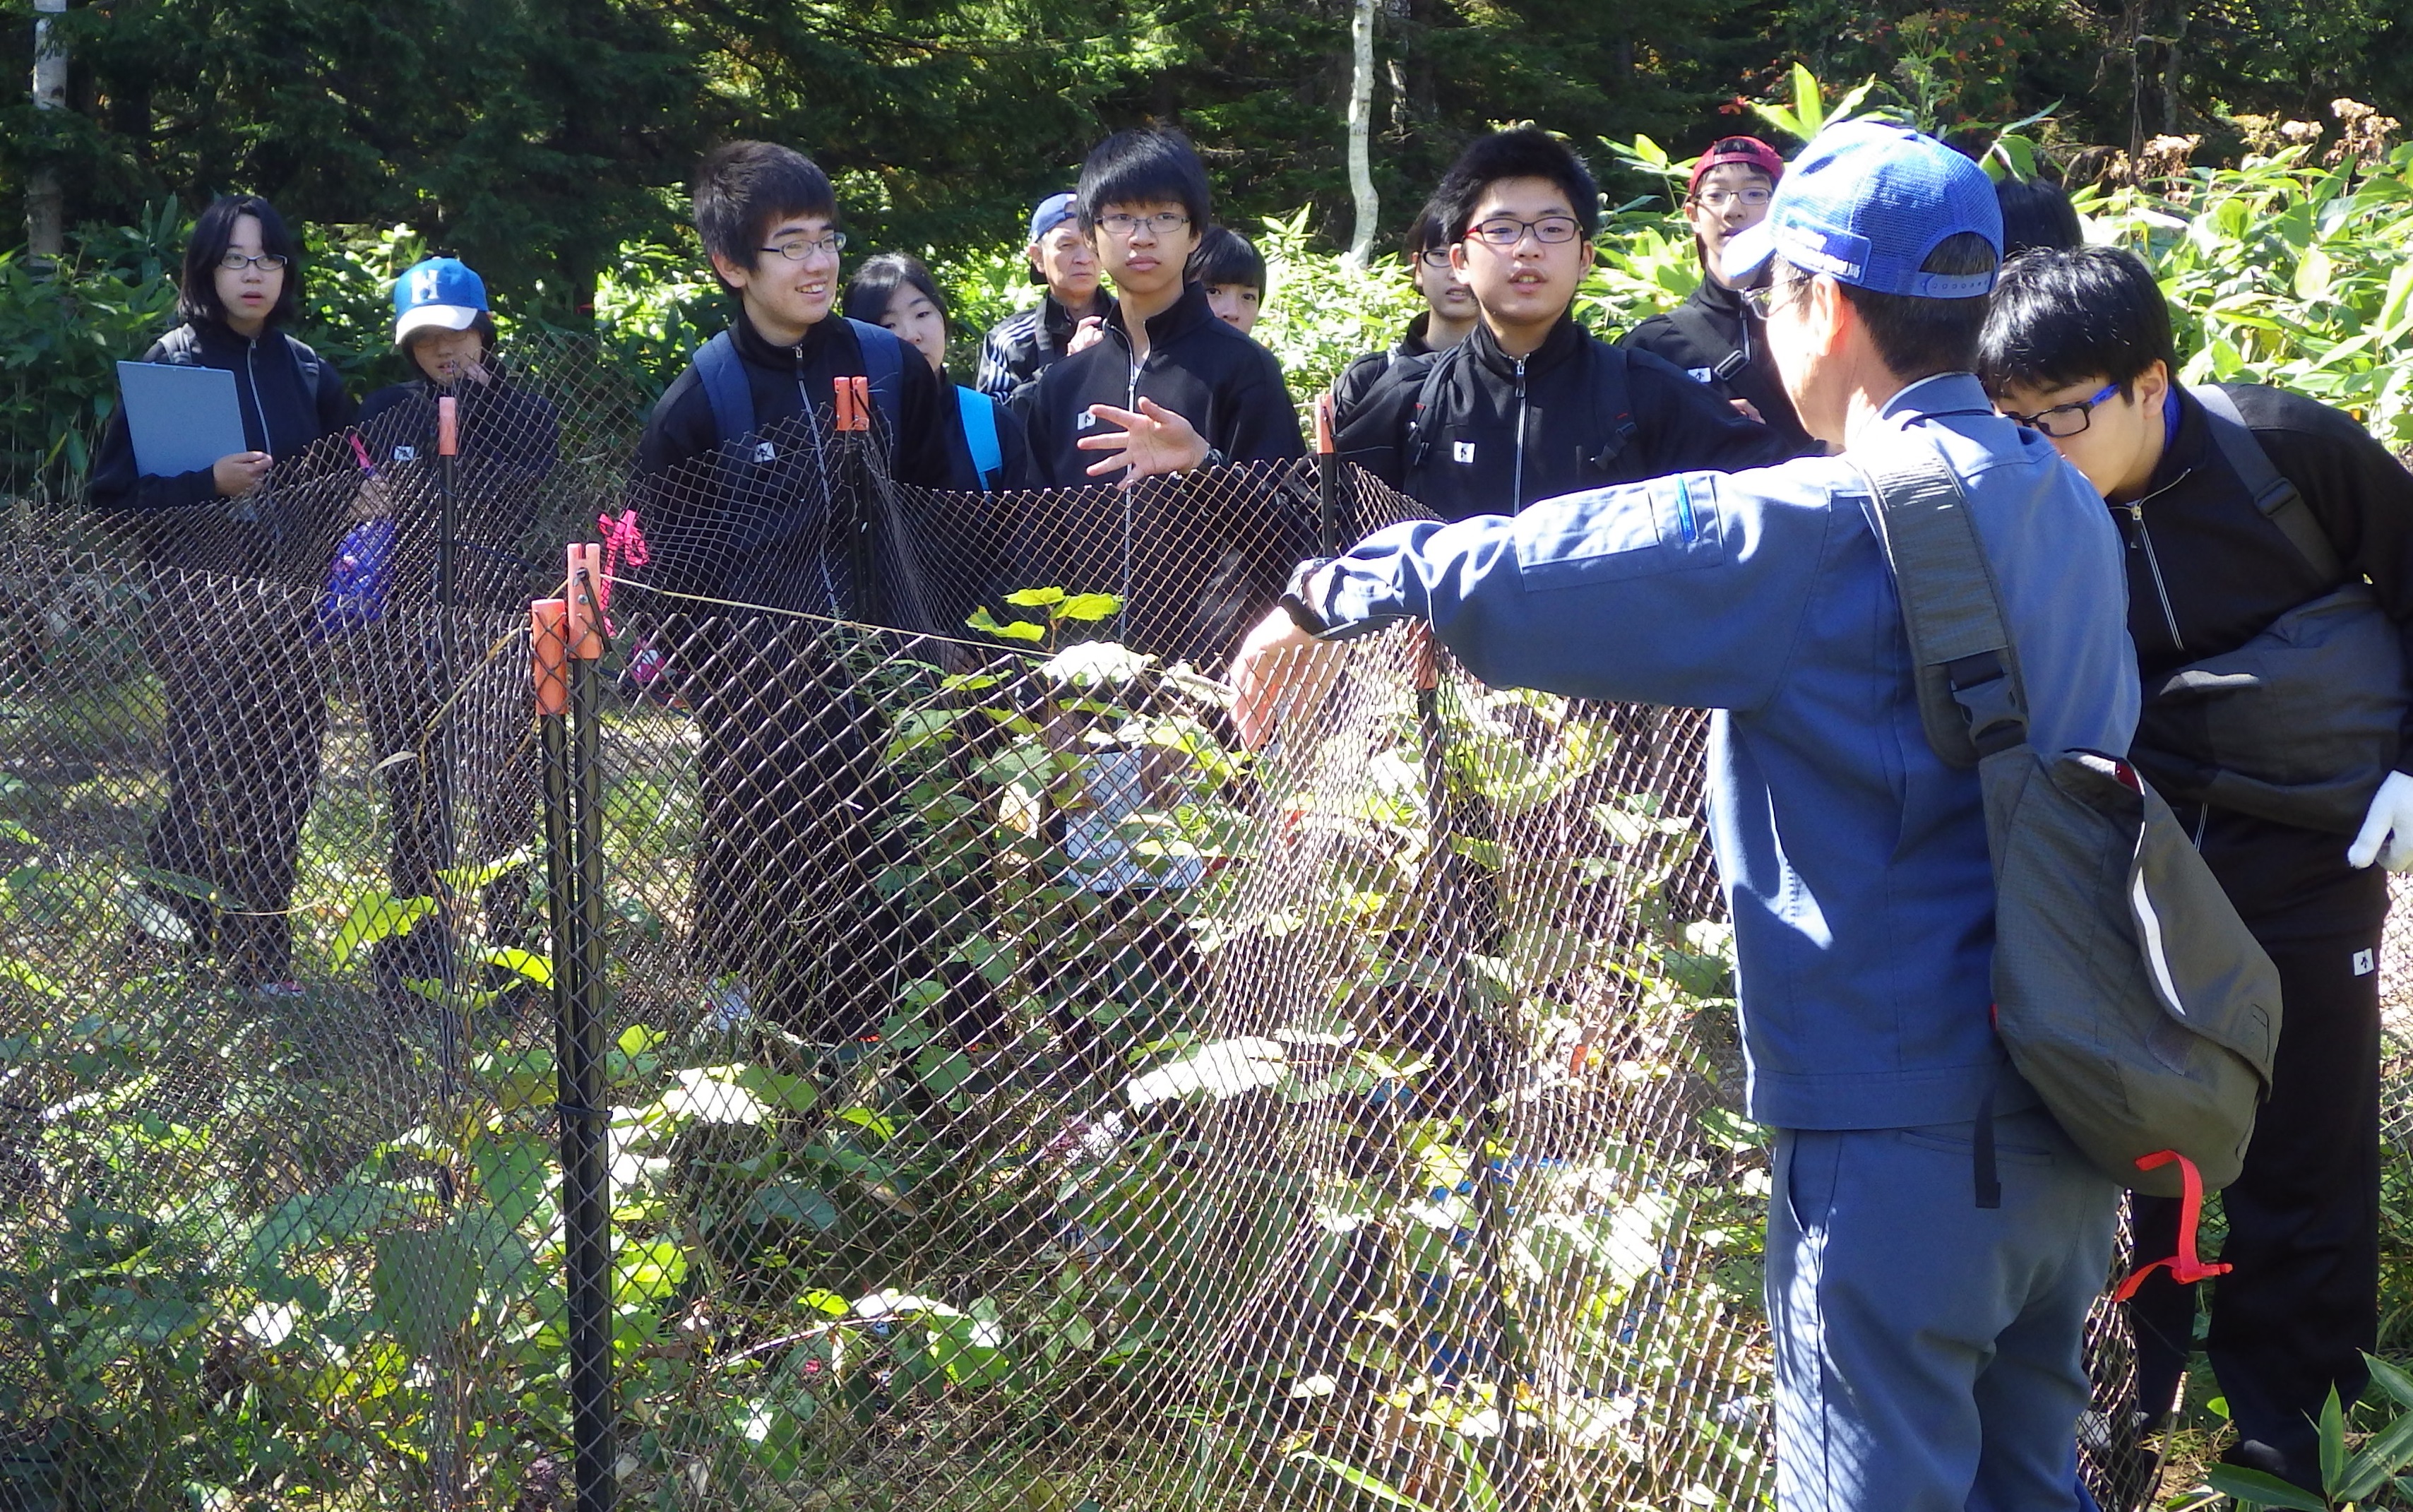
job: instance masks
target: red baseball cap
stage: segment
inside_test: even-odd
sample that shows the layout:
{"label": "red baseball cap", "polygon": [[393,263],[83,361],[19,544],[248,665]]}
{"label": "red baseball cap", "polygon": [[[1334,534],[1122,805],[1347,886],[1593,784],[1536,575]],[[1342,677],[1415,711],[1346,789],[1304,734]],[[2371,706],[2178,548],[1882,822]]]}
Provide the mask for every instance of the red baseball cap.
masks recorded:
{"label": "red baseball cap", "polygon": [[1738,164],[1749,167],[1768,176],[1771,188],[1784,178],[1784,163],[1781,156],[1766,142],[1753,137],[1738,136],[1718,139],[1699,158],[1693,170],[1688,186],[1688,198],[1697,191],[1701,180],[1711,169],[1729,164]]}

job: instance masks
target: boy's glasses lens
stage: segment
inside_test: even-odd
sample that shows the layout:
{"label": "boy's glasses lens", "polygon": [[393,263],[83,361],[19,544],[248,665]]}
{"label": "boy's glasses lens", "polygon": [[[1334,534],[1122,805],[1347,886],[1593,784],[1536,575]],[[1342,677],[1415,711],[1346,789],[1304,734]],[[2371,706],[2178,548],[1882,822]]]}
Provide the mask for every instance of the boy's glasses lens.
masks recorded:
{"label": "boy's glasses lens", "polygon": [[2067,438],[2083,433],[2090,428],[2092,410],[2113,396],[2119,390],[2118,382],[2107,385],[2088,399],[2055,406],[2031,416],[2005,409],[2002,413],[2024,428],[2033,430],[2050,438]]}
{"label": "boy's glasses lens", "polygon": [[1736,191],[1714,189],[1703,191],[1695,196],[1697,202],[1714,211],[1722,211],[1731,203],[1739,202],[1747,207],[1754,208],[1766,205],[1770,200],[1770,191],[1759,187]]}
{"label": "boy's glasses lens", "polygon": [[1473,235],[1488,245],[1498,247],[1513,247],[1522,241],[1529,230],[1538,242],[1547,245],[1560,245],[1574,240],[1580,232],[1579,223],[1569,216],[1547,216],[1537,221],[1526,221],[1511,216],[1498,216],[1474,226]]}
{"label": "boy's glasses lens", "polygon": [[229,251],[221,258],[219,266],[229,271],[240,271],[255,265],[265,271],[277,271],[285,266],[287,260],[282,255],[265,254],[254,257]]}
{"label": "boy's glasses lens", "polygon": [[817,253],[840,253],[847,244],[846,232],[831,231],[819,238],[795,238],[763,250],[776,252],[790,261],[805,261]]}
{"label": "boy's glasses lens", "polygon": [[1137,233],[1143,226],[1158,236],[1170,235],[1190,224],[1190,217],[1185,214],[1167,212],[1143,216],[1122,214],[1111,214],[1099,218],[1099,223],[1118,238],[1128,239]]}

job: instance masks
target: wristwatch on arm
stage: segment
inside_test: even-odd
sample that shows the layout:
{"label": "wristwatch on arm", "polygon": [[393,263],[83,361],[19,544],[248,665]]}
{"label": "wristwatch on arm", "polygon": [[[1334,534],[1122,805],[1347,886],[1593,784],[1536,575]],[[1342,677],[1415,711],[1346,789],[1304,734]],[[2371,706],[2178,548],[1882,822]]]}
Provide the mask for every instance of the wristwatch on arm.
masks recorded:
{"label": "wristwatch on arm", "polygon": [[1335,557],[1316,557],[1302,563],[1293,573],[1278,602],[1297,628],[1309,634],[1322,637],[1329,629],[1315,602],[1324,586],[1316,576],[1331,565]]}

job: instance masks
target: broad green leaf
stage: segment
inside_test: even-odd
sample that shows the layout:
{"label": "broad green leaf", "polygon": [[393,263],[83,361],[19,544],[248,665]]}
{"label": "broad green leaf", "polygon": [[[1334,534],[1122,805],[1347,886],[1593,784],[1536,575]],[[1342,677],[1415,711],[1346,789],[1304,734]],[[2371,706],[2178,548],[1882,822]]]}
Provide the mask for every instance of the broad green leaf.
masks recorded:
{"label": "broad green leaf", "polygon": [[536,853],[533,848],[525,847],[492,862],[472,867],[438,869],[437,876],[458,897],[478,893],[504,876],[532,861]]}
{"label": "broad green leaf", "polygon": [[27,963],[15,957],[0,957],[0,978],[12,980],[37,993],[55,999],[67,999],[70,995],[68,990]]}
{"label": "broad green leaf", "polygon": [[2366,1353],[2363,1356],[2369,1369],[2372,1378],[2393,1400],[2401,1405],[2413,1408],[2413,1374],[2391,1362]]}
{"label": "broad green leaf", "polygon": [[965,622],[968,627],[985,633],[1012,640],[1038,643],[1045,639],[1044,628],[1033,622],[1018,620],[1001,623],[993,617],[986,607],[983,606],[975,610]]}
{"label": "broad green leaf", "polygon": [[536,986],[550,988],[554,981],[553,966],[549,957],[515,948],[493,948],[481,952],[480,958],[483,963],[514,972]]}
{"label": "broad green leaf", "polygon": [[1073,594],[1054,610],[1054,616],[1059,619],[1088,622],[1103,620],[1119,612],[1122,603],[1115,594],[1094,593]]}
{"label": "broad green leaf", "polygon": [[822,1190],[793,1181],[775,1181],[757,1188],[745,1208],[745,1221],[758,1224],[782,1223],[806,1225],[825,1233],[836,1229],[840,1219],[834,1201]]}
{"label": "broad green leaf", "polygon": [[2240,1467],[2222,1464],[2210,1467],[2206,1473],[2211,1488],[2248,1505],[2287,1508],[2301,1512],[2331,1512],[2328,1504],[2312,1493],[2268,1474]]}
{"label": "broad green leaf", "polygon": [[331,969],[341,972],[360,951],[386,938],[407,935],[418,921],[435,912],[435,899],[425,897],[397,898],[382,888],[373,888],[359,897],[339,927],[328,953]]}
{"label": "broad green leaf", "polygon": [[1016,590],[1004,596],[1004,602],[1018,607],[1047,607],[1064,602],[1068,596],[1063,588],[1051,586]]}

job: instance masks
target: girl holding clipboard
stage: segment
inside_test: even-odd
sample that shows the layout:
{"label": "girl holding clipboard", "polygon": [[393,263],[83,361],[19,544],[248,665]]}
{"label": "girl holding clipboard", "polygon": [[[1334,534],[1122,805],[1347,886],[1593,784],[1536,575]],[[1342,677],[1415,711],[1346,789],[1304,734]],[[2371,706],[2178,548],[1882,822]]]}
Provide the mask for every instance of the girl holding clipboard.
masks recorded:
{"label": "girl holding clipboard", "polygon": [[[309,632],[316,595],[281,591],[255,577],[269,562],[224,561],[236,576],[193,574],[170,589],[178,600],[147,618],[151,659],[162,683],[167,800],[148,838],[146,891],[185,926],[137,923],[136,933],[215,957],[231,987],[261,997],[292,995],[290,903],[301,832],[318,777],[327,703]],[[227,540],[247,536],[232,523],[256,519],[272,465],[348,426],[354,411],[335,367],[278,328],[293,317],[300,279],[296,239],[265,199],[221,196],[200,216],[185,249],[178,326],[144,353],[143,362],[224,369],[233,374],[244,445],[204,467],[163,477],[141,473],[124,405],[108,420],[91,479],[90,502],[103,511],[190,511],[190,526],[155,533],[171,545],[166,565],[192,565],[171,546],[182,537]]]}

